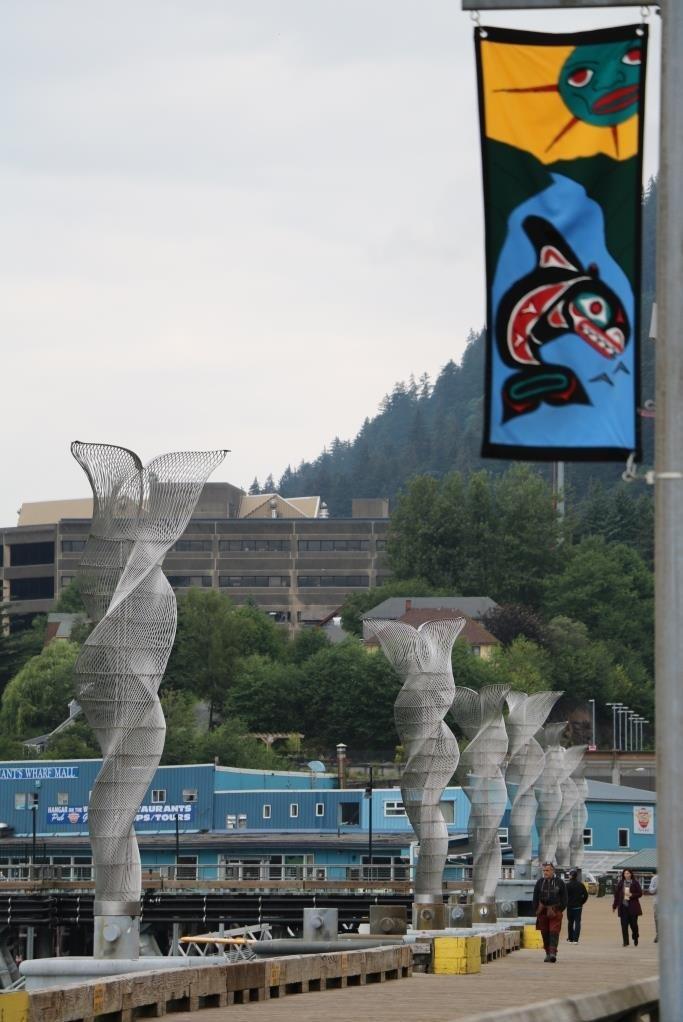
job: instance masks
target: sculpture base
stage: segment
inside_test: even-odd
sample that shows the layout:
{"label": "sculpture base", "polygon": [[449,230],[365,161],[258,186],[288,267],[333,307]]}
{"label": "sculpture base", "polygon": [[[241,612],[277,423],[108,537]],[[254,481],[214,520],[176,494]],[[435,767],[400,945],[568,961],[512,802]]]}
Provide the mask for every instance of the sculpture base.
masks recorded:
{"label": "sculpture base", "polygon": [[532,865],[531,861],[515,860],[515,879],[518,880],[530,879],[532,876]]}
{"label": "sculpture base", "polygon": [[446,907],[442,900],[436,901],[419,901],[416,899],[412,907],[412,925],[414,930],[440,930],[444,928],[447,922],[446,915]]}
{"label": "sculpture base", "polygon": [[19,968],[20,974],[26,978],[26,988],[28,992],[55,987],[62,988],[82,985],[88,981],[132,973],[196,968],[199,961],[203,965],[224,965],[226,960],[223,955],[199,958],[193,957],[149,957],[126,960],[122,959],[98,959],[87,957],[68,957],[35,959],[22,962]]}
{"label": "sculpture base", "polygon": [[139,915],[95,915],[94,922],[94,941],[93,946],[94,958],[98,960],[133,960],[139,955],[140,945],[140,920]]}
{"label": "sculpture base", "polygon": [[496,907],[496,903],[494,899],[472,903],[472,924],[486,924],[497,922]]}

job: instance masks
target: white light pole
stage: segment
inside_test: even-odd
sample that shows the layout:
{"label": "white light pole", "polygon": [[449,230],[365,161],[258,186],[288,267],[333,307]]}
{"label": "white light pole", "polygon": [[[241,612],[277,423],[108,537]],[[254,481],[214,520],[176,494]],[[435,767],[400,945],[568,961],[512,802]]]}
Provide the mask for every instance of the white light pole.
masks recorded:
{"label": "white light pole", "polygon": [[613,719],[613,741],[612,750],[617,751],[617,713],[622,704],[618,702],[608,703],[606,705],[612,707]]}
{"label": "white light pole", "polygon": [[592,740],[588,751],[596,751],[597,747],[596,740],[596,703],[594,698],[592,698],[587,701],[591,704],[592,714]]}

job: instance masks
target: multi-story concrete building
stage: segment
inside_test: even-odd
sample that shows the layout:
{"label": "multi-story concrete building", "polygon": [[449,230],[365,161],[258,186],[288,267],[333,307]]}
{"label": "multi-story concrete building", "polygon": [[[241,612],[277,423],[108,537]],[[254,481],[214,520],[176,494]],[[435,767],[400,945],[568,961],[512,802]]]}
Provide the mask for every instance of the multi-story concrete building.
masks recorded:
{"label": "multi-story concrete building", "polygon": [[[335,611],[349,592],[380,584],[389,576],[385,552],[388,524],[388,502],[384,500],[355,500],[351,519],[329,519],[319,497],[283,498],[277,494],[248,495],[228,483],[207,483],[186,531],[167,555],[163,566],[169,580],[179,594],[191,587],[221,589],[238,603],[250,598],[279,621],[295,626],[319,623]],[[22,504],[17,526],[0,530],[0,578],[3,601],[8,604],[10,620],[16,626],[52,609],[58,596],[74,578],[89,531],[92,503],[91,499]]]}

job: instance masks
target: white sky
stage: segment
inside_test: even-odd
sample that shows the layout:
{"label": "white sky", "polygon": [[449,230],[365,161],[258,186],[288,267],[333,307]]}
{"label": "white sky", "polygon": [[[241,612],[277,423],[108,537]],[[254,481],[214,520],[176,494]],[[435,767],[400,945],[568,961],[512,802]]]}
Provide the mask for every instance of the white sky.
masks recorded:
{"label": "white sky", "polygon": [[[0,492],[0,524],[11,525],[21,501],[88,495],[87,482],[68,452],[71,439],[107,441],[133,447],[145,459],[169,449],[228,446],[232,452],[215,477],[242,485],[317,455],[335,434],[351,438],[396,380],[428,371],[433,378],[449,358],[460,359],[468,329],[482,326],[484,299],[481,191],[472,25],[455,0],[93,0],[4,0],[0,9],[0,196],[0,321],[4,450]],[[484,22],[562,31],[638,20],[638,7],[619,11],[486,16]],[[646,175],[656,169],[657,82],[651,73]],[[658,59],[659,18],[653,18],[652,72]]]}

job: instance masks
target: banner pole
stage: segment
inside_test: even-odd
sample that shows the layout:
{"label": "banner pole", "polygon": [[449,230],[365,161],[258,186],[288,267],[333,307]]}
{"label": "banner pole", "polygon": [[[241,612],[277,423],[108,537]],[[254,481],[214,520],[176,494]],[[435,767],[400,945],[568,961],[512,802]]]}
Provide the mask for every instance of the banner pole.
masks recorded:
{"label": "banner pole", "polygon": [[683,8],[678,1],[667,4],[662,30],[660,157],[658,188],[657,256],[658,339],[656,346],[655,566],[655,648],[658,814],[658,870],[661,880],[660,948],[661,952],[660,1017],[665,1020],[679,1018],[683,1001],[683,851],[683,687],[680,680],[683,667],[683,536],[683,480],[681,458],[683,447],[683,348],[680,337],[683,320],[683,112],[680,98],[683,93]]}

